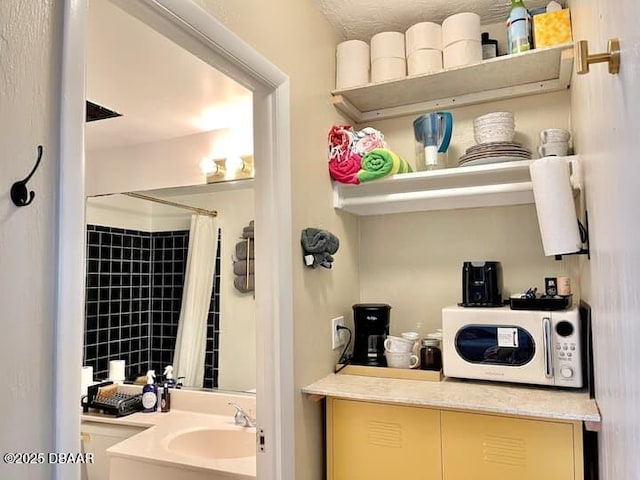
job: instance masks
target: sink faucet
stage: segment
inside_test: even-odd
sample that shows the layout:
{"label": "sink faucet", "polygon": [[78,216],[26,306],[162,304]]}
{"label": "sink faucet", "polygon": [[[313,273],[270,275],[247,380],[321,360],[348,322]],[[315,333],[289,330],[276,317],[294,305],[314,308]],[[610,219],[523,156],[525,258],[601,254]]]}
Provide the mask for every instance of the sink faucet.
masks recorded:
{"label": "sink faucet", "polygon": [[235,424],[246,427],[256,427],[256,419],[252,417],[239,405],[233,402],[228,402],[228,404],[236,408],[236,412],[234,418]]}

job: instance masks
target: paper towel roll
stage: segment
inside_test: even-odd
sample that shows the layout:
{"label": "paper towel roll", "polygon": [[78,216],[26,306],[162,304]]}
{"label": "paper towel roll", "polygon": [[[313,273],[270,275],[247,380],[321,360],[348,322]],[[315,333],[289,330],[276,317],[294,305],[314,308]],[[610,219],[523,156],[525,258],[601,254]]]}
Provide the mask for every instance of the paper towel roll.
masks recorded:
{"label": "paper towel roll", "polygon": [[570,166],[567,157],[544,157],[530,164],[530,171],[539,226],[545,255],[549,256],[576,252],[580,250],[582,244],[576,214],[570,177]]}
{"label": "paper towel roll", "polygon": [[419,50],[425,49],[442,50],[442,30],[440,25],[432,22],[420,22],[409,27],[405,33],[406,56],[409,58],[411,54]]}
{"label": "paper towel roll", "polygon": [[371,71],[371,80],[373,83],[397,79],[406,76],[406,60],[403,58],[388,57],[390,58],[380,58],[373,61]]}
{"label": "paper towel roll", "polygon": [[350,40],[338,44],[336,52],[336,89],[341,89],[363,85],[369,83],[370,59],[370,50],[369,46],[366,42],[358,40]]}
{"label": "paper towel roll", "polygon": [[438,50],[421,49],[413,52],[407,59],[407,70],[409,75],[426,74],[434,73],[442,70],[443,68],[442,52]]}
{"label": "paper towel roll", "polygon": [[442,44],[443,48],[461,40],[470,40],[481,41],[481,27],[480,16],[473,12],[463,12],[447,17],[442,24]]}
{"label": "paper towel roll", "polygon": [[470,40],[461,40],[445,47],[443,54],[443,64],[445,69],[463,66],[479,62],[482,60],[482,47],[480,41]]}
{"label": "paper towel roll", "polygon": [[87,387],[93,384],[93,366],[83,366],[81,372],[81,396],[87,395]]}
{"label": "paper towel roll", "polygon": [[113,360],[109,362],[108,379],[115,382],[123,382],[125,378],[125,360]]}
{"label": "paper towel roll", "polygon": [[371,45],[370,52],[372,64],[377,59],[394,57],[405,59],[405,37],[403,33],[399,32],[390,31],[388,32],[382,32],[375,35],[371,39]]}

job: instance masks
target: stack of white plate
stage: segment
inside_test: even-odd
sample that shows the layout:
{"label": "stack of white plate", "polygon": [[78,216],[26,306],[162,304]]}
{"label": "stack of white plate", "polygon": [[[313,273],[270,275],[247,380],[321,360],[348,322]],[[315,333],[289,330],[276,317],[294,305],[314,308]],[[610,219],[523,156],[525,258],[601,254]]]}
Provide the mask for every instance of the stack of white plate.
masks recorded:
{"label": "stack of white plate", "polygon": [[531,151],[520,144],[516,142],[493,142],[476,145],[471,147],[466,150],[465,154],[460,157],[459,162],[459,166],[470,166],[521,160],[526,160],[531,159]]}

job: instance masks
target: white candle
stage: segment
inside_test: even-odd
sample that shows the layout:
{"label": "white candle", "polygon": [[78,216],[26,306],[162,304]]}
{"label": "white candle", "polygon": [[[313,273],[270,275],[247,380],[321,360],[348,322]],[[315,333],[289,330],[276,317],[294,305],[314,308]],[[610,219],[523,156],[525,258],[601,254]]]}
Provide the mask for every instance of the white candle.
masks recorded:
{"label": "white candle", "polygon": [[113,360],[109,362],[109,370],[108,379],[114,382],[123,382],[125,379],[125,360]]}

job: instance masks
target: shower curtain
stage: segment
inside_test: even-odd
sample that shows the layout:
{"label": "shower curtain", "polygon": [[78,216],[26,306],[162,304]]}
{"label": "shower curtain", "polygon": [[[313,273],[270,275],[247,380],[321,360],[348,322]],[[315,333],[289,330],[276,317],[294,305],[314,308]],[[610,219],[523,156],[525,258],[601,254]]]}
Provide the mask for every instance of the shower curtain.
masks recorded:
{"label": "shower curtain", "polygon": [[211,300],[215,267],[217,232],[217,221],[213,216],[193,215],[191,220],[187,261],[182,300],[182,304],[179,320],[173,363],[175,376],[184,376],[184,386],[203,387],[206,342],[207,336],[207,321]]}

